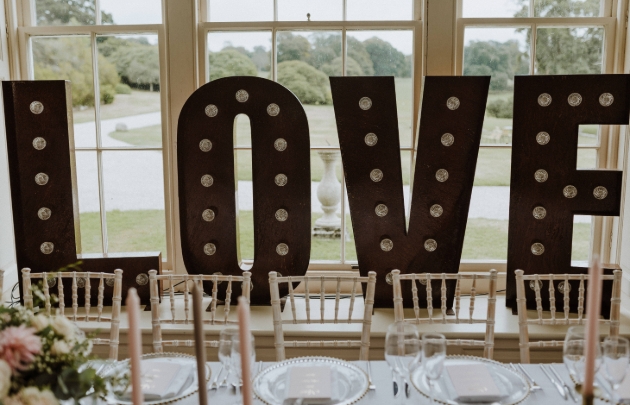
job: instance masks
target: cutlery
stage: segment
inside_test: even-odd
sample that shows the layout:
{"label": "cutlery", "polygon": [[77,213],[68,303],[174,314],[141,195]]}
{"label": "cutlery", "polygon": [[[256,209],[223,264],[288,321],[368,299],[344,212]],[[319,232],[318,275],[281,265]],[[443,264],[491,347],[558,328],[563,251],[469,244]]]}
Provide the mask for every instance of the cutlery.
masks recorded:
{"label": "cutlery", "polygon": [[394,398],[397,398],[398,396],[399,391],[398,388],[398,384],[396,380],[396,373],[394,372],[392,372],[392,378],[393,386]]}
{"label": "cutlery", "polygon": [[517,364],[518,368],[513,364],[511,362],[510,365],[514,370],[518,372],[520,369],[520,371],[531,384],[531,386],[530,390],[533,391],[542,390],[542,387],[540,387],[524,368],[523,368],[521,364]]}
{"label": "cutlery", "polygon": [[218,387],[217,382],[220,376],[224,370],[224,365],[221,365],[221,367],[219,371],[210,385],[208,389],[209,390],[216,390]]}
{"label": "cutlery", "polygon": [[550,365],[549,368],[551,371],[555,376],[560,383],[564,386],[565,390],[569,395],[574,402],[578,402],[577,398],[574,394],[572,388],[566,383],[564,379],[563,380],[557,371],[556,371],[554,367]]}
{"label": "cutlery", "polygon": [[556,388],[565,401],[568,400],[566,391],[565,390],[563,386],[553,378],[553,377],[547,370],[543,365],[539,365],[541,369],[551,382]]}
{"label": "cutlery", "polygon": [[408,382],[405,381],[405,394],[408,399],[410,395],[410,391]]}
{"label": "cutlery", "polygon": [[371,367],[369,359],[367,362],[366,360],[367,366],[367,370],[369,386],[369,390],[375,390],[376,388],[376,387],[372,380],[371,374]]}

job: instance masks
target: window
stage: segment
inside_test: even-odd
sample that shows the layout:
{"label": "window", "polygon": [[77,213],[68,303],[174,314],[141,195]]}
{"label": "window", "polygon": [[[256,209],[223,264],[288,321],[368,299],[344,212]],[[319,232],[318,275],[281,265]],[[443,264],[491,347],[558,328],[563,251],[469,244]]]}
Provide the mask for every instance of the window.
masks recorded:
{"label": "window", "polygon": [[[506,260],[507,246],[513,95],[514,75],[541,75],[613,73],[612,60],[615,19],[611,16],[612,2],[604,0],[558,0],[554,1],[532,0],[459,0],[459,16],[457,25],[456,73],[466,75],[492,75],[490,87],[469,218],[462,259],[489,260]],[[580,126],[578,161],[578,169],[604,167],[608,140],[604,129],[596,125]],[[602,219],[589,216],[575,216],[572,260],[587,261],[593,249],[591,233],[602,233]]]}

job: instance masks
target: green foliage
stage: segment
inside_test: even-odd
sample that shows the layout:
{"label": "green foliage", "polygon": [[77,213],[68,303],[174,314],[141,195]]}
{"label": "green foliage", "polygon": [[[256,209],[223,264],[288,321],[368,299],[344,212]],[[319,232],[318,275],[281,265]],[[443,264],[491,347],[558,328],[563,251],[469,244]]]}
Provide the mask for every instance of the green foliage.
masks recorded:
{"label": "green foliage", "polygon": [[[342,76],[342,59],[339,57],[337,57],[329,63],[324,65],[319,69],[324,73],[329,76]],[[346,60],[346,71],[348,76],[363,76],[364,73],[361,67],[353,58],[347,57]]]}
{"label": "green foliage", "polygon": [[513,99],[511,96],[508,100],[501,99],[497,99],[488,103],[486,107],[488,114],[497,118],[513,118]]}
{"label": "green foliage", "polygon": [[277,59],[278,63],[286,61],[293,61],[298,60],[308,62],[311,57],[311,45],[307,38],[300,35],[295,35],[290,32],[280,32],[277,37],[278,42],[277,47]]}
{"label": "green foliage", "polygon": [[114,50],[110,54],[109,59],[115,63],[117,71],[124,82],[130,85],[149,87],[152,92],[154,85],[159,85],[160,76],[159,63],[159,52],[157,46],[137,41],[122,40]]}
{"label": "green foliage", "polygon": [[[94,1],[77,0],[36,0],[36,12],[37,25],[93,25],[96,23],[95,18],[96,13]],[[112,14],[101,12],[101,20],[103,24],[113,24]]]}
{"label": "green foliage", "polygon": [[488,75],[492,77],[490,85],[490,90],[496,91],[505,90],[513,88],[513,80],[515,74],[527,74],[529,70],[528,54],[519,50],[519,43],[515,40],[510,40],[502,43],[495,41],[472,41],[469,45],[465,47],[464,56],[464,75]]}
{"label": "green foliage", "polygon": [[374,67],[374,75],[379,76],[394,76],[403,77],[406,72],[408,78],[410,73],[410,67],[406,66],[407,62],[404,54],[396,49],[388,42],[376,37],[373,37],[363,42],[365,49],[369,55]]}
{"label": "green foliage", "polygon": [[[34,68],[34,75],[36,80],[69,80],[72,84],[72,100],[73,106],[94,106],[93,81],[93,76],[91,58],[90,40],[86,38],[60,37],[62,38],[48,38],[32,41]],[[120,82],[115,66],[99,53],[98,59],[100,83],[100,100],[106,104],[113,102],[115,95],[114,87]]]}
{"label": "green foliage", "polygon": [[209,58],[210,70],[210,81],[225,77],[234,76],[256,76],[258,71],[256,66],[249,57],[238,51],[233,49],[226,49],[215,53],[210,53]]}
{"label": "green foliage", "polygon": [[328,77],[323,73],[307,63],[300,61],[286,61],[278,64],[278,82],[292,91],[300,100],[303,104],[330,104],[332,101],[329,85]]}
{"label": "green foliage", "polygon": [[121,83],[120,83],[115,86],[115,90],[116,94],[124,94],[128,95],[132,93],[131,87],[129,85]]}

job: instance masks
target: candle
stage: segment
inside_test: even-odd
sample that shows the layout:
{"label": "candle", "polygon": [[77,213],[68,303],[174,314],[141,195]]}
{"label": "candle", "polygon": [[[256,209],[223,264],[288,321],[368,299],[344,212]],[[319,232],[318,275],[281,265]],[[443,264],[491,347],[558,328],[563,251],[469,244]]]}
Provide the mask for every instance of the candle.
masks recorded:
{"label": "candle", "polygon": [[242,379],[243,383],[242,387],[243,405],[252,405],[253,401],[253,397],[251,381],[251,357],[250,353],[251,345],[250,337],[251,337],[249,322],[250,317],[249,306],[246,298],[242,296],[238,298],[238,308],[239,330],[241,361]]}
{"label": "candle", "polygon": [[587,308],[586,310],[587,322],[585,334],[585,372],[582,393],[584,397],[593,397],[593,387],[596,357],[598,352],[599,338],[599,318],[601,303],[601,283],[602,271],[598,257],[594,257],[592,265],[589,271],[589,277],[587,299]]}
{"label": "candle", "polygon": [[144,401],[141,383],[141,359],[142,352],[139,313],[140,302],[135,288],[130,288],[127,294],[126,305],[129,325],[128,332],[129,350],[131,370],[132,403],[135,405],[141,405]]}
{"label": "candle", "polygon": [[200,290],[198,285],[193,286],[193,306],[194,326],[195,346],[197,365],[198,383],[199,389],[198,393],[199,401],[199,405],[207,405],[206,372],[205,368],[206,358],[204,338],[203,319],[202,300],[203,292]]}

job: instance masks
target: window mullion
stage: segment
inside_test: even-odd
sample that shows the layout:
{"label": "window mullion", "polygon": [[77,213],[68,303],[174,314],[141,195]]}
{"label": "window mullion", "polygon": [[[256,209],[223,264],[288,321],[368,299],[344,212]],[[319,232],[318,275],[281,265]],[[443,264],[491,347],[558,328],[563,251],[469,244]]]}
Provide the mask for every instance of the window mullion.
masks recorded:
{"label": "window mullion", "polygon": [[95,0],[95,24],[97,25],[101,25],[102,23],[102,21],[100,9],[100,0]]}
{"label": "window mullion", "polygon": [[537,24],[533,23],[532,23],[530,27],[531,31],[530,55],[530,75],[535,75],[536,46],[537,34]]}
{"label": "window mullion", "polygon": [[340,185],[341,189],[341,234],[340,238],[341,248],[341,264],[346,264],[346,248],[345,241],[346,229],[345,206],[345,177],[343,174],[343,162],[339,162],[341,163],[342,173]]}

